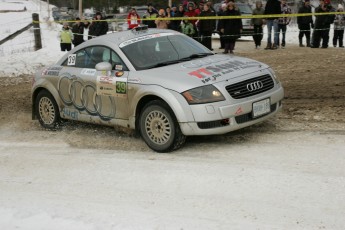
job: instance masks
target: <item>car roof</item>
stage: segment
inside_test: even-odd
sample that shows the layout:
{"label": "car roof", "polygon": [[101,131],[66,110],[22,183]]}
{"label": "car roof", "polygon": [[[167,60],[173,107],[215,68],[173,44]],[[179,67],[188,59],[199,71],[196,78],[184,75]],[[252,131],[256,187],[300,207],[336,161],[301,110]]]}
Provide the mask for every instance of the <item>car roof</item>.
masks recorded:
{"label": "car roof", "polygon": [[[93,43],[101,44],[104,42],[111,43],[116,45],[120,45],[122,42],[135,38],[153,34],[166,33],[176,33],[178,32],[171,30],[150,28],[146,30],[138,31],[128,30],[119,32],[109,33],[90,40],[89,41]],[[87,43],[90,44],[92,43]]]}

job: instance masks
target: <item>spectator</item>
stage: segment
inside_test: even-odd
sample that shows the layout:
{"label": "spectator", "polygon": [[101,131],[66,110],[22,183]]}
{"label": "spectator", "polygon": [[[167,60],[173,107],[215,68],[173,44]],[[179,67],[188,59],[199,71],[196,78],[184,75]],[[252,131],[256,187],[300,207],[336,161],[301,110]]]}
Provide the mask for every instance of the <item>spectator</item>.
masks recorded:
{"label": "spectator", "polygon": [[[251,22],[254,27],[254,33],[253,38],[255,45],[256,48],[260,48],[262,39],[263,37],[263,31],[264,19],[262,18],[252,18]],[[256,1],[256,7],[253,11],[253,15],[262,15],[265,13],[261,0],[257,0],[259,1]]]}
{"label": "spectator", "polygon": [[84,27],[84,40],[88,40],[92,38],[92,36],[89,36],[89,30],[91,23],[87,20],[85,21],[83,21]]}
{"label": "spectator", "polygon": [[[299,35],[299,45],[300,47],[304,47],[303,42],[303,38],[305,34],[306,40],[306,46],[309,47],[311,46],[310,39],[310,32],[311,28],[314,28],[314,25],[313,20],[311,15],[309,16],[303,16],[297,17],[297,22],[299,30],[300,30]],[[311,7],[310,4],[310,0],[304,0],[304,4],[299,8],[298,13],[301,14],[308,13],[312,13]]]}
{"label": "spectator", "polygon": [[[281,44],[281,48],[285,48],[286,43],[285,39],[286,35],[287,25],[290,23],[291,19],[290,17],[282,17],[278,19],[278,45]],[[289,6],[287,5],[286,0],[281,0],[281,14],[291,14],[291,10]],[[280,31],[282,34],[282,41],[280,44],[279,41]]]}
{"label": "spectator", "polygon": [[64,21],[62,29],[59,34],[60,41],[60,45],[61,51],[70,51],[72,47],[73,34],[69,27],[68,23]]}
{"label": "spectator", "polygon": [[194,25],[188,20],[188,16],[184,16],[186,19],[183,20],[180,26],[181,28],[181,32],[186,35],[190,37],[194,37],[193,36],[195,33]]}
{"label": "spectator", "polygon": [[156,28],[156,26],[155,21],[158,15],[158,13],[156,9],[155,9],[151,3],[150,4],[149,2],[148,7],[146,14],[146,19],[150,19],[149,20],[145,20],[144,23],[145,24],[149,27],[147,28]]}
{"label": "spectator", "polygon": [[[222,34],[219,21],[218,19],[217,26],[217,30],[219,34],[220,38],[220,48],[218,49],[224,49],[225,45],[223,33]],[[227,4],[223,3],[222,3],[220,8],[218,12],[217,13],[218,16],[224,16],[225,12],[227,9]]]}
{"label": "spectator", "polygon": [[100,36],[106,34],[108,30],[108,24],[103,18],[100,12],[97,12],[95,18],[95,19],[91,24],[89,28],[89,35],[96,36]]}
{"label": "spectator", "polygon": [[[182,4],[181,3],[178,7],[177,11],[174,13],[172,17],[175,18],[182,18],[184,15],[184,8]],[[171,29],[178,31],[180,30],[181,20],[171,20],[170,25],[171,25]]]}
{"label": "spectator", "polygon": [[127,17],[128,27],[128,29],[132,29],[138,26],[139,26],[140,22],[141,22],[139,14],[137,13],[135,8],[132,8],[129,13]]}
{"label": "spectator", "polygon": [[[335,16],[334,25],[334,29],[333,46],[336,47],[337,45],[338,40],[339,42],[339,46],[340,48],[344,48],[343,43],[344,32],[345,26],[345,17],[343,14],[339,14]],[[340,3],[338,6],[337,12],[343,12],[344,10],[342,5]]]}
{"label": "spectator", "polygon": [[168,5],[165,10],[165,15],[170,18],[171,18],[171,9]]}
{"label": "spectator", "polygon": [[[233,54],[233,50],[235,49],[235,43],[238,38],[239,38],[242,31],[242,21],[239,17],[235,19],[224,19],[220,20],[220,25],[221,31],[224,35],[225,47],[224,54],[228,53]],[[234,0],[230,0],[227,6],[227,10],[225,11],[224,16],[237,16],[241,15],[239,11],[237,10],[236,9],[235,5]]]}
{"label": "spectator", "polygon": [[[335,16],[334,14],[324,14],[322,15],[316,15],[315,26],[313,32],[313,39],[312,43],[311,48],[319,48],[320,46],[321,41],[322,39],[322,44],[321,48],[328,48],[329,39],[330,25],[333,23]],[[330,1],[331,0],[320,0],[320,5],[315,9],[315,13],[326,13],[330,12],[335,11],[333,7],[331,6]]]}
{"label": "spectator", "polygon": [[74,35],[73,43],[75,47],[84,42],[84,23],[80,21],[80,18],[78,17],[76,18],[76,22],[73,26],[72,29],[73,37]]}
{"label": "spectator", "polygon": [[[184,14],[185,16],[192,17],[196,17],[198,16],[196,11],[195,10],[195,6],[194,2],[188,2],[188,8],[186,12]],[[189,20],[193,25],[194,27],[195,32],[196,30],[196,21],[198,20],[194,19],[191,19],[193,20]]]}
{"label": "spectator", "polygon": [[168,27],[168,23],[169,25],[170,21],[166,19],[162,20],[164,18],[168,18],[165,13],[165,10],[161,8],[158,12],[158,16],[156,20],[155,19],[155,24],[156,24],[158,29],[167,29]]}
{"label": "spectator", "polygon": [[[267,29],[268,34],[267,43],[267,47],[264,49],[277,49],[279,41],[278,32],[278,18],[274,18],[270,17],[266,19]],[[281,12],[280,1],[276,0],[268,0],[266,5],[265,8],[265,15],[280,14]],[[272,29],[273,27],[274,38],[272,44]]]}
{"label": "spectator", "polygon": [[204,9],[204,1],[202,0],[200,1],[198,6],[200,6],[196,9],[195,10],[196,14],[198,15],[202,14],[201,13]]}
{"label": "spectator", "polygon": [[[198,25],[201,37],[201,43],[209,49],[212,50],[212,34],[215,29],[215,20],[211,19],[206,19],[204,20],[199,20]],[[211,10],[207,4],[204,4],[203,9],[199,16],[202,17],[210,17],[215,16],[215,12]]]}

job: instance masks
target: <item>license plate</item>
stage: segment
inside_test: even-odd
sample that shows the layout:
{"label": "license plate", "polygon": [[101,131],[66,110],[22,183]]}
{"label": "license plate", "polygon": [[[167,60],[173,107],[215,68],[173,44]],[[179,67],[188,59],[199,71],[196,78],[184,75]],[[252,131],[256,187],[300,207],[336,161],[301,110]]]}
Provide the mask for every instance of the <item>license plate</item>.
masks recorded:
{"label": "license plate", "polygon": [[268,97],[267,99],[256,102],[253,103],[252,114],[253,112],[253,118],[255,118],[261,116],[270,112],[270,100]]}

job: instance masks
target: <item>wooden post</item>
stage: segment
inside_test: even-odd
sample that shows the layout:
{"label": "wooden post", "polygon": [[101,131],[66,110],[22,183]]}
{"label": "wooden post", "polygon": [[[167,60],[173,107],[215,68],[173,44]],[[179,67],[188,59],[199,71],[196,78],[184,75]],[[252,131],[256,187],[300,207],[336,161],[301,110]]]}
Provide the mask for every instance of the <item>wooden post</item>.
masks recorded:
{"label": "wooden post", "polygon": [[40,31],[39,16],[37,13],[33,13],[32,15],[34,32],[35,44],[35,51],[41,49],[42,47],[41,35]]}

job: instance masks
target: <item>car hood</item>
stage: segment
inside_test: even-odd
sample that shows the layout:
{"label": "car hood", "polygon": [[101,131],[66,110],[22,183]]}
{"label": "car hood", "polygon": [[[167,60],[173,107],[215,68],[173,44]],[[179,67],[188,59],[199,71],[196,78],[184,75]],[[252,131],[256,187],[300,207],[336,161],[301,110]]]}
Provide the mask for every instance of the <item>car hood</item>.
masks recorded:
{"label": "car hood", "polygon": [[158,85],[176,91],[180,93],[190,89],[210,84],[214,84],[220,82],[229,80],[268,68],[266,64],[250,59],[236,56],[222,55],[219,54],[181,63],[166,66],[143,71],[131,72],[127,82],[132,83]]}

